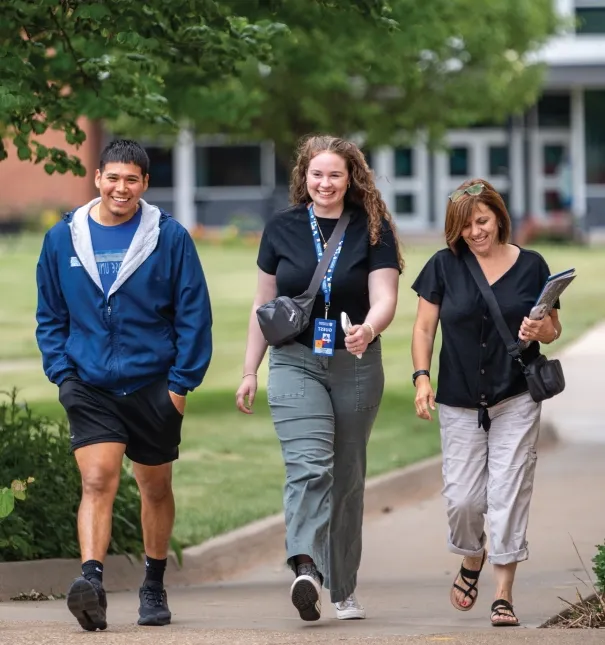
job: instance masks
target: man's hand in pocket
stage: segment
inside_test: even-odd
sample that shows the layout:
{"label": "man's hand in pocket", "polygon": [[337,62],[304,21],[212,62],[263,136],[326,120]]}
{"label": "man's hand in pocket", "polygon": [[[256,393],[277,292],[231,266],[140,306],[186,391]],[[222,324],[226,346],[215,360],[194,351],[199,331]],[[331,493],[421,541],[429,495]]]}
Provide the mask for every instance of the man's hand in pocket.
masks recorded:
{"label": "man's hand in pocket", "polygon": [[179,395],[169,390],[169,394],[173,404],[180,414],[184,415],[185,408],[186,404],[186,396]]}

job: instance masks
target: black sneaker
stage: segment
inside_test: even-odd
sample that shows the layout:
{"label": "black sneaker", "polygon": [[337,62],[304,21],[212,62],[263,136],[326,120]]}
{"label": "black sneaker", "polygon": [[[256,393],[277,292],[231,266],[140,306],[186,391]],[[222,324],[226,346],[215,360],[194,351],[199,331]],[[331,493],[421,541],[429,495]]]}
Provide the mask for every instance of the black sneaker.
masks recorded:
{"label": "black sneaker", "polygon": [[165,590],[162,585],[148,582],[140,588],[139,594],[140,602],[138,624],[144,626],[162,626],[170,624],[171,620],[171,613],[167,604],[167,595]]}
{"label": "black sneaker", "polygon": [[297,576],[291,588],[290,593],[292,602],[298,611],[301,619],[305,621],[316,621],[320,619],[321,615],[321,597],[322,581],[321,576],[313,563],[304,563],[297,566]]}
{"label": "black sneaker", "polygon": [[67,606],[71,613],[75,616],[82,628],[88,631],[103,630],[107,628],[106,614],[107,606],[106,594],[101,582],[94,578],[88,580],[83,577],[78,577],[74,581],[68,591],[67,596]]}

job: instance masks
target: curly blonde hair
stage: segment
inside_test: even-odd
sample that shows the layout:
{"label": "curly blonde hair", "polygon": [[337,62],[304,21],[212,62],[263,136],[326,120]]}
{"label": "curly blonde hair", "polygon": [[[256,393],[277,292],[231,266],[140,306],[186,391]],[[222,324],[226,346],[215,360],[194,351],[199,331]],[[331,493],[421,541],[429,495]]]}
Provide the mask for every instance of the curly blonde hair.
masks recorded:
{"label": "curly blonde hair", "polygon": [[296,163],[291,175],[290,188],[290,203],[295,204],[306,204],[312,201],[307,188],[307,172],[311,161],[314,157],[323,152],[329,152],[337,154],[343,158],[346,163],[349,175],[350,184],[345,195],[345,202],[359,207],[364,210],[368,218],[368,227],[370,243],[375,246],[380,240],[383,220],[387,222],[393,232],[397,245],[397,253],[399,265],[403,271],[405,265],[399,246],[397,232],[392,218],[375,184],[372,172],[369,167],[363,154],[357,145],[341,138],[327,135],[312,135],[301,140],[297,152]]}

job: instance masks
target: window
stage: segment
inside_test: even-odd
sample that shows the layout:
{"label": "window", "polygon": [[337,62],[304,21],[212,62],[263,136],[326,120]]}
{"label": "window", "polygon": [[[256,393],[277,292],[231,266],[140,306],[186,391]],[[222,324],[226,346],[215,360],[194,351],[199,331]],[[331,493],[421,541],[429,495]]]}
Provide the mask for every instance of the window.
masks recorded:
{"label": "window", "polygon": [[561,145],[545,145],[543,149],[543,174],[549,176],[556,175],[559,165],[563,161],[565,154],[565,147]]}
{"label": "window", "polygon": [[605,6],[603,7],[588,7],[576,8],[576,33],[581,34],[605,34]]}
{"label": "window", "polygon": [[233,146],[199,146],[196,150],[196,182],[198,187],[222,187],[261,186],[261,148],[257,145],[235,145]]}
{"label": "window", "polygon": [[465,177],[469,175],[469,149],[466,147],[456,147],[451,149],[449,162],[450,170],[450,176],[457,177],[455,176]]}
{"label": "window", "polygon": [[507,146],[489,146],[489,172],[491,176],[507,176],[509,169],[509,150]]}
{"label": "window", "polygon": [[173,153],[172,148],[164,148],[156,146],[146,146],[145,148],[150,160],[149,178],[149,188],[173,188]]}
{"label": "window", "polygon": [[413,158],[413,150],[410,148],[396,148],[394,152],[395,154],[395,177],[411,177],[414,175]]}
{"label": "window", "polygon": [[290,174],[291,169],[287,161],[282,160],[276,153],[275,157],[275,180],[276,186],[289,186]]}
{"label": "window", "polygon": [[502,128],[503,124],[502,122],[498,122],[495,120],[487,120],[483,121],[479,121],[468,126],[469,129],[474,130],[494,129],[498,129]]}
{"label": "window", "polygon": [[565,128],[570,126],[571,120],[571,106],[570,93],[564,94],[546,94],[542,96],[538,102],[537,108],[538,114],[538,123],[539,127],[560,127]]}
{"label": "window", "polygon": [[408,193],[401,193],[395,195],[395,208],[396,214],[401,215],[415,215],[415,195]]}
{"label": "window", "polygon": [[545,211],[548,212],[556,211],[561,209],[561,202],[559,192],[555,190],[549,190],[544,193],[544,197]]}
{"label": "window", "polygon": [[586,167],[587,183],[605,185],[605,121],[602,116],[605,110],[605,90],[585,91],[585,125],[586,147]]}

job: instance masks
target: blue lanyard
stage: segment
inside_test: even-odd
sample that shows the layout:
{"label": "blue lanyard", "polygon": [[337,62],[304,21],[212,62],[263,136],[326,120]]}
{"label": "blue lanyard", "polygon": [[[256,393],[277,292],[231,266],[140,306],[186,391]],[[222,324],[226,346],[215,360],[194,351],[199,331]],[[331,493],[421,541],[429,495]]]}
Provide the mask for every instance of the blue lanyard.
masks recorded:
{"label": "blue lanyard", "polygon": [[[322,290],[324,294],[325,304],[325,318],[327,318],[330,305],[332,278],[333,273],[341,251],[344,239],[344,233],[338,245],[324,277],[322,281]],[[320,238],[318,228],[318,223],[313,210],[313,203],[308,208],[309,218],[316,252],[319,264],[323,255],[324,250]]]}

